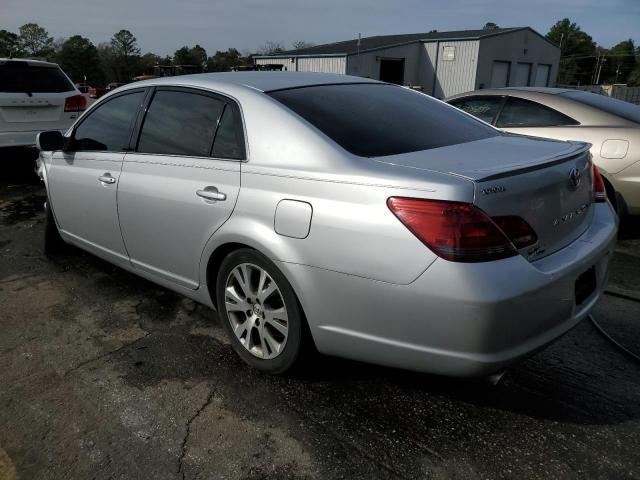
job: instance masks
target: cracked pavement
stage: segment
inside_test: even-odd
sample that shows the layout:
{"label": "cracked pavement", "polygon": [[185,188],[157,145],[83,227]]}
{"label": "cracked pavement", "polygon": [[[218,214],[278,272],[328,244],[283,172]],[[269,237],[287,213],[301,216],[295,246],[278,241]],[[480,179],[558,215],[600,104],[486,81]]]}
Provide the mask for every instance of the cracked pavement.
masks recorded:
{"label": "cracked pavement", "polygon": [[[288,378],[265,376],[244,365],[233,352],[213,311],[73,248],[50,260],[41,254],[44,191],[26,158],[1,158],[0,167],[0,479],[201,479],[548,478],[640,478],[640,367],[605,340],[586,321],[549,348],[509,370],[496,387],[477,381],[456,380],[319,357],[304,373]],[[593,312],[603,327],[628,348],[640,353],[640,304],[628,298],[640,298],[640,222],[628,226],[612,263],[611,290],[619,296],[606,295]]]}

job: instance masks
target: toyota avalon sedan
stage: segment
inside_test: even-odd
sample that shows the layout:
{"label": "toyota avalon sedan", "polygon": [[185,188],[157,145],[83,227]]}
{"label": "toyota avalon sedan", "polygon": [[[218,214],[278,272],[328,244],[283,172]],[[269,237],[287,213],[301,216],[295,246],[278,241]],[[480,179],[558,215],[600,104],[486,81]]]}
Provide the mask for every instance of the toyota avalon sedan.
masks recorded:
{"label": "toyota avalon sedan", "polygon": [[127,85],[97,101],[63,137],[58,131],[39,134],[39,172],[47,188],[45,250],[51,252],[66,242],[82,248],[121,267],[216,309],[236,352],[250,365],[270,373],[286,372],[309,350],[390,366],[456,376],[476,376],[494,373],[550,343],[586,317],[603,291],[617,231],[617,219],[607,198],[602,178],[592,164],[588,144],[535,139],[505,134],[446,104],[402,87],[351,76],[285,72],[245,72],[161,78]]}
{"label": "toyota avalon sedan", "polygon": [[590,143],[594,162],[601,171],[610,201],[619,214],[640,215],[640,106],[603,95],[573,89],[521,87],[483,90],[457,95],[448,100],[449,103],[507,132],[564,140],[578,140]]}

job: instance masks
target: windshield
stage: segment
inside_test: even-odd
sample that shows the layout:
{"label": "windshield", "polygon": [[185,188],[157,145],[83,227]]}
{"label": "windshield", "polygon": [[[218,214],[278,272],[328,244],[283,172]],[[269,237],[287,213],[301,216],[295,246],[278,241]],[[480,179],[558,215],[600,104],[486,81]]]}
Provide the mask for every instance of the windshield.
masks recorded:
{"label": "windshield", "polygon": [[640,106],[603,95],[582,91],[563,92],[561,95],[570,98],[575,101],[601,110],[607,113],[615,115],[622,118],[633,122],[640,123]]}
{"label": "windshield", "polygon": [[386,84],[363,83],[359,84],[338,84],[296,88],[266,92],[272,97],[285,105],[309,122],[348,151],[356,155],[367,157],[376,157],[420,151],[478,140],[498,135],[496,130],[461,112],[426,95],[400,87]]}
{"label": "windshield", "polygon": [[0,92],[9,93],[58,93],[62,92],[73,91],[74,87],[58,67],[54,66],[32,66],[25,62],[8,62],[4,64],[0,64]]}

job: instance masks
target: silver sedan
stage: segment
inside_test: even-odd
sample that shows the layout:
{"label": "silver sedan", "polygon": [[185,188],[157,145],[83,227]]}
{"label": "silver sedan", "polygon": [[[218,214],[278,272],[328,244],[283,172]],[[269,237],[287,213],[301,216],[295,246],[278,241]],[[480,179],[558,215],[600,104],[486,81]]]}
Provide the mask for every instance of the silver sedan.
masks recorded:
{"label": "silver sedan", "polygon": [[640,106],[602,95],[578,90],[554,88],[521,87],[481,90],[457,95],[448,100],[449,103],[507,132],[564,140],[578,140],[590,143],[594,162],[601,170],[611,202],[620,214],[640,215]]}
{"label": "silver sedan", "polygon": [[266,372],[280,373],[292,368],[305,352],[314,351],[395,367],[459,376],[488,375],[550,343],[586,317],[603,291],[618,224],[586,144],[533,139],[505,134],[429,96],[392,85],[350,76],[277,72],[190,75],[146,81],[124,86],[93,105],[63,137],[55,131],[39,135],[39,172],[47,187],[45,250],[50,253],[70,242],[117,265],[216,309],[237,353],[248,363]]}

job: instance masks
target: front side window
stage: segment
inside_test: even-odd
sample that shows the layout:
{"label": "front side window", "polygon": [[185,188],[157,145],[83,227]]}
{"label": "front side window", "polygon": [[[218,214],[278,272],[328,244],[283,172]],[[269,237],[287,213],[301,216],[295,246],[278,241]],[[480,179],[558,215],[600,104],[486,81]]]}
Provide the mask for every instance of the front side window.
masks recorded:
{"label": "front side window", "polygon": [[503,97],[471,97],[452,100],[450,104],[486,122],[492,124],[499,110],[503,100]]}
{"label": "front side window", "polygon": [[510,97],[507,101],[499,116],[496,126],[500,128],[509,127],[542,127],[557,126],[578,125],[579,123],[571,118],[555,110],[532,101],[518,98]]}
{"label": "front side window", "polygon": [[364,83],[360,84],[341,84],[294,88],[267,92],[271,96],[299,115],[349,152],[364,157],[375,157],[407,153],[474,141],[498,135],[496,130],[426,95],[414,92],[402,87],[385,84]]}
{"label": "front side window", "polygon": [[161,90],[156,92],[144,120],[139,138],[137,151],[143,153],[208,157],[211,151],[213,139],[218,125],[219,120],[225,106],[225,102],[207,95],[170,90]]}
{"label": "front side window", "polygon": [[144,92],[140,91],[116,97],[99,106],[89,114],[75,130],[73,142],[73,150],[80,151],[109,151],[118,152],[125,151],[129,145],[132,124],[144,97]]}

